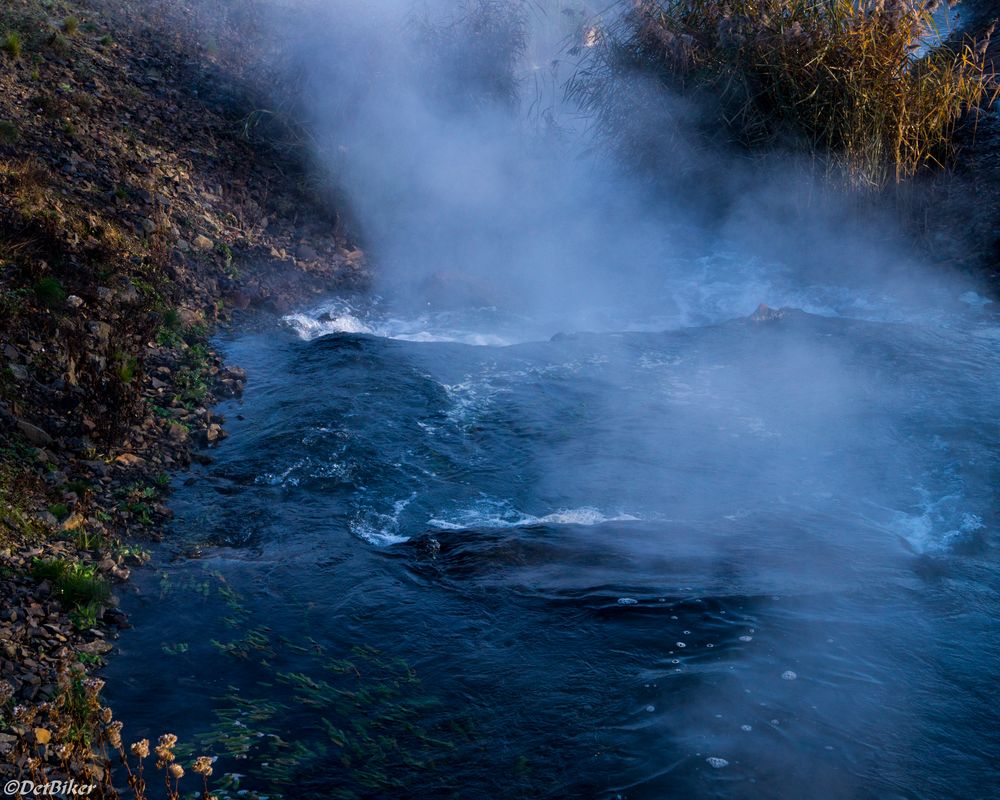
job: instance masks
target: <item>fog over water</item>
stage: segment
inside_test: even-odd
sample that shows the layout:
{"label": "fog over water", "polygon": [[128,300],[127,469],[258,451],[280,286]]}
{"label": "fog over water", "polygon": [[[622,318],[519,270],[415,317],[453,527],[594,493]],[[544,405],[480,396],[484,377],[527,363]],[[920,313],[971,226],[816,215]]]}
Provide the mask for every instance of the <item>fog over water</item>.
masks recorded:
{"label": "fog over water", "polygon": [[[524,25],[534,38],[510,65],[515,84],[494,81],[506,21],[472,26],[455,3],[314,3],[304,17],[275,11],[274,30],[291,38],[321,167],[348,200],[376,270],[372,295],[335,297],[287,316],[275,332],[227,334],[219,345],[250,377],[245,399],[222,405],[231,437],[175,491],[176,529],[128,609],[137,622],[111,667],[114,704],[137,736],[170,730],[221,756],[215,773],[241,773],[241,787],[286,797],[969,798],[995,792],[998,577],[996,562],[1000,323],[982,289],[904,253],[881,219],[864,226],[829,197],[802,215],[803,179],[787,161],[752,165],[684,141],[691,110],[636,86],[657,120],[669,120],[679,171],[655,182],[607,154],[557,88],[573,69],[564,40],[581,18],[528,6]],[[136,679],[141,661],[156,656],[170,669]],[[761,302],[785,312],[748,317]]]}

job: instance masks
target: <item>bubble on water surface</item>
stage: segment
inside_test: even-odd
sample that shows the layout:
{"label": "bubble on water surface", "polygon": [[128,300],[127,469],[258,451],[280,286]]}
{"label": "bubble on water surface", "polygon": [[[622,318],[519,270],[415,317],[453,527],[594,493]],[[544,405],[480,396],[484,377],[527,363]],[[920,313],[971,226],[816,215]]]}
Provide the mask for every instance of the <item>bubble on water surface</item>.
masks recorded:
{"label": "bubble on water surface", "polygon": [[687,646],[686,643],[682,642],[676,642],[676,646],[680,648],[684,648]]}
{"label": "bubble on water surface", "polygon": [[739,637],[738,637],[740,641],[747,642],[753,641],[753,637],[749,635],[743,635]]}
{"label": "bubble on water surface", "polygon": [[635,598],[623,597],[617,600],[618,605],[628,606],[637,604],[638,602]]}
{"label": "bubble on water surface", "polygon": [[741,725],[741,730],[745,732],[751,732],[752,730],[752,726],[748,724],[743,724],[745,725]]}
{"label": "bubble on water surface", "polygon": [[794,671],[790,670],[786,670],[781,676],[783,680],[791,681],[797,679],[797,675]]}
{"label": "bubble on water surface", "polygon": [[654,712],[655,710],[655,706],[651,705],[647,705],[645,708],[646,713],[647,712]]}
{"label": "bubble on water surface", "polygon": [[709,765],[714,768],[718,769],[723,768],[729,765],[729,761],[723,758],[717,757],[708,757],[706,760]]}

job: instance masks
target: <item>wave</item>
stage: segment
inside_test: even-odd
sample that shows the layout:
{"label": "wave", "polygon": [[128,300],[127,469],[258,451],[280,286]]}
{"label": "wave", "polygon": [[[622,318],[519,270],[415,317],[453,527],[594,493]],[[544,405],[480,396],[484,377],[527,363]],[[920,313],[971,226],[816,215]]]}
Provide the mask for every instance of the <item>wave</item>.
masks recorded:
{"label": "wave", "polygon": [[641,517],[625,512],[606,513],[594,507],[588,506],[559,510],[543,515],[533,515],[519,511],[508,503],[488,500],[469,508],[461,510],[448,519],[432,518],[428,524],[439,530],[456,530],[479,529],[513,528],[543,525],[569,525],[590,526],[613,522],[630,522],[641,521]]}
{"label": "wave", "polygon": [[342,300],[336,300],[305,312],[297,312],[282,317],[283,323],[305,341],[309,341],[332,334],[361,334],[402,341],[421,342],[459,343],[477,346],[506,346],[522,340],[518,337],[465,329],[453,314],[443,312],[423,314],[410,318],[394,317],[380,314],[375,306],[367,312],[358,311]]}

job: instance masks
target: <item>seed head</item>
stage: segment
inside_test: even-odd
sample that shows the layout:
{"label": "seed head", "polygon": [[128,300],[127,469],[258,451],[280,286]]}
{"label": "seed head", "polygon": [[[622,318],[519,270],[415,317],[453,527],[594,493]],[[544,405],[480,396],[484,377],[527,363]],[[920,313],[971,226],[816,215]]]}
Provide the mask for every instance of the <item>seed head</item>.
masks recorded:
{"label": "seed head", "polygon": [[206,777],[211,776],[213,771],[212,764],[213,762],[211,758],[207,756],[200,756],[195,761],[192,768],[195,773],[202,775]]}

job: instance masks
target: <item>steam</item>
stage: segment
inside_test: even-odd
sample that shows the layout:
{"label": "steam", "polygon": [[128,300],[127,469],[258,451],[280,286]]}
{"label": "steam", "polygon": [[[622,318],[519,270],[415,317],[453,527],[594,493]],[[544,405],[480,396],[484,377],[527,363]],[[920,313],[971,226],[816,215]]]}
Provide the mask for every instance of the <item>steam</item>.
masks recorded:
{"label": "steam", "polygon": [[[410,0],[321,0],[272,9],[271,27],[285,38],[286,72],[301,78],[299,113],[313,134],[318,169],[343,192],[375,264],[378,289],[400,305],[421,308],[501,307],[550,320],[551,331],[606,327],[622,308],[649,317],[671,315],[676,326],[700,321],[681,305],[693,282],[703,281],[698,260],[735,251],[764,270],[738,308],[719,309],[731,315],[744,315],[762,301],[776,307],[787,300],[822,311],[851,315],[858,309],[828,302],[830,285],[860,288],[881,312],[901,302],[927,307],[962,293],[902,248],[895,221],[872,210],[863,228],[856,209],[813,182],[808,168],[787,155],[752,163],[717,151],[707,152],[696,135],[699,109],[638,76],[632,85],[617,87],[634,118],[634,131],[659,155],[653,169],[639,171],[603,143],[562,92],[593,32],[591,11],[582,4],[487,0],[414,2]],[[828,295],[820,303],[796,290],[820,285]],[[724,287],[721,273],[708,282]]]}

